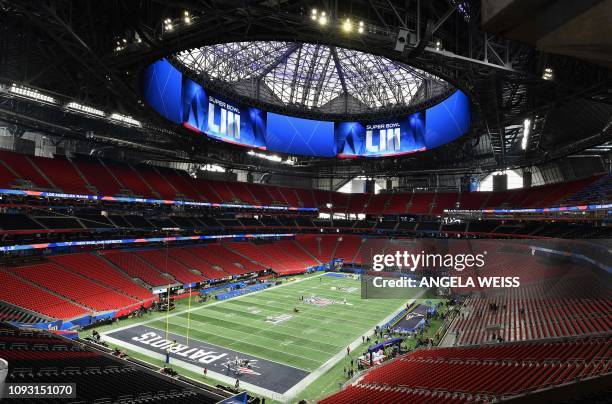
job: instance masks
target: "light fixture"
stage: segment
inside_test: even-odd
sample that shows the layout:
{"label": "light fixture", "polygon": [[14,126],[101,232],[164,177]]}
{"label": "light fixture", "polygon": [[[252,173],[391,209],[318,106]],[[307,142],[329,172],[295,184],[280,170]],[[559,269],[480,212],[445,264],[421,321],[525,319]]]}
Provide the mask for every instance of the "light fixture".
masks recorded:
{"label": "light fixture", "polygon": [[353,27],[352,26],[351,20],[347,18],[343,23],[342,25],[342,29],[343,31],[348,33],[351,32]]}
{"label": "light fixture", "polygon": [[128,124],[129,125],[141,127],[141,122],[137,120],[136,120],[130,116],[123,115],[118,113],[113,113],[110,117],[111,120],[117,121]]}
{"label": "light fixture", "polygon": [[441,49],[441,44],[440,40],[437,40],[435,44],[435,47],[437,51],[440,51]]}
{"label": "light fixture", "polygon": [[363,34],[364,32],[364,23],[363,21],[359,21],[358,28],[358,32],[359,34]]}
{"label": "light fixture", "polygon": [[522,150],[526,150],[528,142],[528,140],[531,128],[531,121],[530,119],[526,119],[524,120],[523,129],[523,134],[521,142],[521,146]]}
{"label": "light fixture", "polygon": [[322,13],[318,20],[319,24],[323,26],[327,24],[327,16],[326,18],[325,13]]}
{"label": "light fixture", "polygon": [[315,8],[311,10],[311,20],[316,21],[317,21],[319,17],[319,13],[317,9]]}
{"label": "light fixture", "polygon": [[106,114],[104,112],[98,109],[75,102],[71,102],[66,105],[66,108],[72,110],[80,112],[87,114],[103,117]]}
{"label": "light fixture", "polygon": [[256,152],[250,149],[247,153],[248,155],[259,158],[268,160],[274,162],[289,165],[294,165],[295,163],[294,161],[290,159],[284,160],[279,156],[275,155],[270,155]]}
{"label": "light fixture", "polygon": [[41,101],[47,103],[55,104],[57,103],[56,99],[48,95],[42,94],[38,92],[38,90],[24,86],[18,85],[14,82],[9,89],[9,92],[18,96],[25,98],[32,99],[37,101]]}
{"label": "light fixture", "polygon": [[550,67],[546,67],[543,72],[542,78],[545,80],[552,80],[554,76],[554,73],[552,68]]}

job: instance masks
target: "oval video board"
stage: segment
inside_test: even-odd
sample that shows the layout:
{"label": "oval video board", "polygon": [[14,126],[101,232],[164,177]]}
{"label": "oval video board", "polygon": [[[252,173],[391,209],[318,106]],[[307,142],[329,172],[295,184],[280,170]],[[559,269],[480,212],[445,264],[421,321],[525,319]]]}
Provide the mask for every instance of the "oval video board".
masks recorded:
{"label": "oval video board", "polygon": [[459,89],[438,104],[419,112],[393,119],[362,122],[345,121],[341,122],[307,119],[265,111],[249,106],[229,102],[183,74],[164,58],[149,66],[143,74],[143,91],[145,100],[159,113],[171,121],[196,132],[218,140],[247,147],[295,155],[345,158],[394,156],[424,151],[449,143],[466,133],[470,129],[471,117],[469,98]]}

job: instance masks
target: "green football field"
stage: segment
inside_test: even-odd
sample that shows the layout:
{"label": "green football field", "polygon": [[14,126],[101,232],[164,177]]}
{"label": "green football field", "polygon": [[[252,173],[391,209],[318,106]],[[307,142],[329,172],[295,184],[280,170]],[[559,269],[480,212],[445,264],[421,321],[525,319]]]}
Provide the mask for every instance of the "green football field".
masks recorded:
{"label": "green football field", "polygon": [[[309,371],[313,371],[388,316],[398,311],[404,302],[400,300],[361,300],[360,295],[360,281],[352,278],[340,278],[328,276],[315,276],[278,287],[186,311],[171,312],[167,319],[164,315],[153,321],[147,321],[146,326],[169,332],[194,339]],[[309,302],[301,302],[302,295]],[[298,308],[299,312],[295,313],[293,308]]]}

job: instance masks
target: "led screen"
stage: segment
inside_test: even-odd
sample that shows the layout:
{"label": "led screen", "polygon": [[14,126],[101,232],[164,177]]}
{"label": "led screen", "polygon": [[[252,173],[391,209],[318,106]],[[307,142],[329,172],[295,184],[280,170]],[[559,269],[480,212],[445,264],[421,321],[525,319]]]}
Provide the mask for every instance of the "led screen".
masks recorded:
{"label": "led screen", "polygon": [[332,157],[336,155],[336,150],[334,138],[334,123],[329,121],[322,121],[305,119],[282,115],[268,112],[267,117],[267,123],[265,141],[268,150],[292,154],[327,157]]}
{"label": "led screen", "polygon": [[387,156],[403,154],[425,150],[424,134],[425,124],[425,115],[421,112],[396,121],[389,120],[385,121],[365,123],[355,122],[342,122],[336,124],[336,141],[338,148],[338,157],[357,157],[361,156],[370,157]]}
{"label": "led screen", "polygon": [[143,76],[143,93],[150,106],[171,121],[211,138],[244,146],[289,154],[322,157],[338,157],[343,158],[392,156],[428,150],[449,143],[466,133],[470,129],[471,117],[469,98],[459,90],[438,104],[423,111],[394,119],[363,122],[336,122],[305,119],[264,111],[250,106],[240,105],[226,100],[185,76],[166,60],[162,59],[148,67]]}

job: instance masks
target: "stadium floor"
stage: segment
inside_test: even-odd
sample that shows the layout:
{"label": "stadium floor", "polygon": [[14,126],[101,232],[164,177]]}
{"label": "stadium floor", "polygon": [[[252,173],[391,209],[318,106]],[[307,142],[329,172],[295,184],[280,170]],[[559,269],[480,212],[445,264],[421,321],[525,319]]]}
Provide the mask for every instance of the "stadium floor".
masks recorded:
{"label": "stadium floor", "polygon": [[[347,346],[371,330],[384,319],[399,310],[404,302],[400,300],[361,300],[360,295],[360,282],[352,277],[338,277],[322,275],[304,278],[262,291],[194,308],[170,313],[167,324],[165,316],[137,322],[127,326],[103,332],[104,338],[122,345],[129,344],[128,348],[138,347],[140,352],[159,358],[164,355],[163,342],[166,338],[166,325],[169,340],[175,339],[177,343],[187,345],[186,337],[189,324],[189,347],[182,352],[171,355],[171,363],[179,367],[185,364],[194,365],[222,375],[234,377],[236,368],[235,358],[250,359],[251,369],[242,367],[241,381],[280,394],[286,392],[333,357],[345,351]],[[203,361],[198,361],[194,348],[200,349]],[[190,358],[192,353],[196,355],[196,361]]]}

